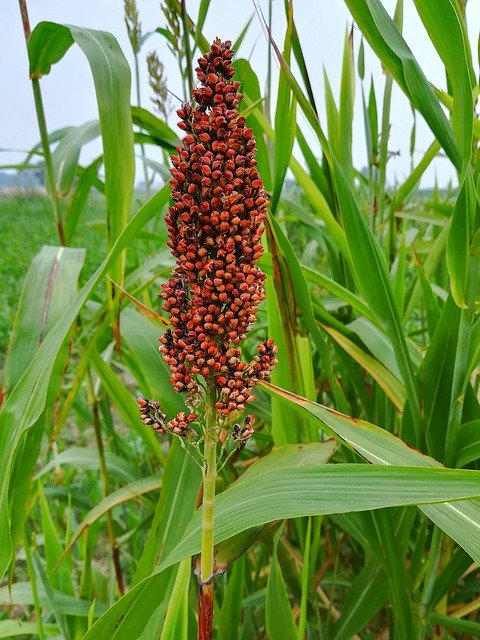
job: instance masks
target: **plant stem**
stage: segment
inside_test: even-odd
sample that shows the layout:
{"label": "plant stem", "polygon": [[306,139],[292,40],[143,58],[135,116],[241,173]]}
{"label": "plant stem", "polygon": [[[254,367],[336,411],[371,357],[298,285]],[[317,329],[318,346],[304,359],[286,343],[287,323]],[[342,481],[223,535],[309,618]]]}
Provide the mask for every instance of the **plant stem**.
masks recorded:
{"label": "plant stem", "polygon": [[186,61],[186,75],[188,86],[187,101],[191,100],[193,88],[193,80],[192,63],[190,45],[188,23],[188,18],[186,9],[185,0],[180,0],[181,15],[183,31],[183,44]]}
{"label": "plant stem", "polygon": [[206,412],[203,481],[203,502],[202,525],[201,552],[200,586],[199,605],[198,632],[198,640],[211,640],[213,630],[213,581],[214,559],[214,521],[215,487],[217,472],[217,458],[216,453],[218,436],[216,428],[216,411],[215,407],[216,397],[216,390],[215,385],[211,384],[208,389]]}
{"label": "plant stem", "polygon": [[[46,175],[46,182],[51,202],[54,217],[59,237],[59,240],[62,245],[66,245],[64,231],[60,213],[58,200],[56,194],[55,176],[54,171],[51,152],[48,138],[48,134],[43,103],[40,86],[39,78],[31,76],[31,79],[37,118],[43,150]],[[24,33],[28,52],[28,43],[31,33],[26,0],[19,0],[19,5],[21,14]]]}
{"label": "plant stem", "polygon": [[[137,106],[141,108],[141,104],[140,81],[139,72],[138,53],[134,51],[134,62],[135,76],[136,90]],[[148,199],[150,196],[150,183],[148,173],[146,159],[145,146],[143,143],[140,146],[142,159],[144,178],[146,191]]]}
{"label": "plant stem", "polygon": [[26,525],[24,533],[24,546],[26,562],[32,591],[35,613],[38,626],[38,633],[40,640],[45,640],[45,633],[43,623],[41,607],[38,592],[35,570],[33,564],[31,550],[31,543],[30,541],[28,528]]}
{"label": "plant stem", "polygon": [[[90,391],[92,398],[93,423],[98,450],[100,467],[100,473],[102,484],[102,494],[104,498],[110,494],[110,489],[105,454],[102,437],[98,404],[95,394],[95,390],[92,381],[90,371],[88,376]],[[116,542],[111,511],[109,510],[106,514],[108,536],[112,554],[112,559],[114,567],[116,579],[117,589],[120,596],[124,596],[124,586],[120,560],[120,554]]]}
{"label": "plant stem", "polygon": [[[268,38],[267,61],[267,70],[266,89],[265,96],[264,105],[265,116],[270,123],[271,121],[271,96],[272,74],[272,45],[271,40],[272,39]],[[269,0],[268,11],[268,32],[272,34],[272,0]],[[271,145],[271,141],[269,144]]]}
{"label": "plant stem", "polygon": [[418,638],[425,638],[424,634],[426,621],[425,619],[429,608],[441,557],[443,533],[436,525],[433,531],[426,571],[424,587],[419,608],[419,631]]}

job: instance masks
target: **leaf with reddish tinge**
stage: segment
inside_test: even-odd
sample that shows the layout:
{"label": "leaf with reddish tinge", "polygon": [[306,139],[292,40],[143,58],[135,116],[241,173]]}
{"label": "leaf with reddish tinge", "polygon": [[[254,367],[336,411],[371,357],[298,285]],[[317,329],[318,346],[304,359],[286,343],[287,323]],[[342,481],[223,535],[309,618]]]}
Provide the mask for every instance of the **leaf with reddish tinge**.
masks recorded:
{"label": "leaf with reddish tinge", "polygon": [[34,258],[27,273],[20,297],[10,343],[5,369],[4,387],[8,390],[13,388],[32,359],[50,329],[75,296],[78,277],[84,262],[85,250],[61,247],[44,246]]}

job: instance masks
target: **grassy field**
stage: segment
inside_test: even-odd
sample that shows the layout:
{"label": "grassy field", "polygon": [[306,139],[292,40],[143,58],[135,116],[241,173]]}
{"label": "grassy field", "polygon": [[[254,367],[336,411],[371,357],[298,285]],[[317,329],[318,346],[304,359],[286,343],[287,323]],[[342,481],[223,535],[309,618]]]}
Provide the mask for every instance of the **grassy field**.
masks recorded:
{"label": "grassy field", "polygon": [[[2,285],[0,289],[0,363],[4,359],[10,331],[14,320],[16,307],[24,278],[33,257],[43,245],[58,245],[58,239],[53,221],[50,202],[46,196],[32,194],[24,194],[15,196],[0,196],[0,281]],[[77,247],[87,247],[85,265],[81,275],[82,281],[88,277],[98,265],[103,257],[105,244],[104,235],[104,225],[96,228],[95,221],[104,217],[104,206],[100,198],[91,198],[84,215],[84,224],[80,225],[73,244]]]}

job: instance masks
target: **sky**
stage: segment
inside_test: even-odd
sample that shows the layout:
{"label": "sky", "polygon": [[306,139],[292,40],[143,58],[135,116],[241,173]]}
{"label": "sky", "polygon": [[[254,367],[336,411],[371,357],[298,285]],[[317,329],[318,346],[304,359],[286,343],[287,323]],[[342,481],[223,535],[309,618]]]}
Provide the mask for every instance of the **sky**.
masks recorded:
{"label": "sky", "polygon": [[[4,0],[0,4],[0,58],[2,66],[0,82],[0,166],[22,162],[26,151],[38,142],[39,136],[19,8],[16,0]],[[339,96],[343,43],[346,29],[351,27],[352,19],[343,0],[294,0],[294,16],[306,58],[322,124],[326,128],[323,75],[325,69],[335,96]],[[98,118],[94,89],[89,67],[79,48],[74,46],[41,82],[48,131],[79,124]],[[44,20],[108,31],[115,36],[132,66],[133,58],[123,18],[123,0],[27,0],[32,29],[39,22]],[[234,41],[250,17],[255,15],[238,55],[249,59],[262,84],[267,75],[267,41],[252,0],[212,0],[203,32],[209,41],[217,36]],[[400,153],[389,162],[388,179],[390,183],[400,182],[408,175],[410,167],[409,145],[412,122],[412,114],[408,101],[395,85],[392,98],[390,151]],[[444,70],[419,18],[412,0],[405,0],[404,19],[404,36],[428,79],[438,87],[445,88]],[[140,54],[142,106],[151,108],[145,57],[151,51],[156,50],[164,63],[170,91],[181,96],[180,78],[177,66],[162,36],[153,32],[146,42]],[[357,81],[353,138],[353,154],[355,166],[360,170],[366,163],[366,159],[360,85]],[[158,0],[137,0],[143,32],[151,32],[166,23]],[[455,173],[448,159],[439,158],[425,173],[421,186],[430,187],[436,182],[442,187],[455,178]],[[385,79],[379,61],[366,46],[366,79],[373,78],[380,112]],[[414,161],[418,162],[434,137],[421,117],[417,115],[417,129]],[[282,44],[285,30],[284,0],[273,0],[273,35],[278,44]],[[467,14],[473,52],[477,50],[476,39],[480,24],[480,2],[470,2]],[[80,161],[89,162],[101,151],[98,140],[84,149]],[[198,12],[199,0],[186,0],[188,12],[195,21]],[[389,14],[394,12],[395,0],[382,0]],[[269,0],[258,0],[258,4],[267,16]],[[360,31],[354,29],[354,45],[357,52],[360,41]],[[315,145],[313,134],[302,124],[309,141]],[[175,129],[176,116],[174,112],[168,122]],[[137,180],[141,180],[141,171],[137,163]],[[274,76],[278,75],[277,64],[273,61]],[[149,146],[149,156],[155,159],[155,155]]]}

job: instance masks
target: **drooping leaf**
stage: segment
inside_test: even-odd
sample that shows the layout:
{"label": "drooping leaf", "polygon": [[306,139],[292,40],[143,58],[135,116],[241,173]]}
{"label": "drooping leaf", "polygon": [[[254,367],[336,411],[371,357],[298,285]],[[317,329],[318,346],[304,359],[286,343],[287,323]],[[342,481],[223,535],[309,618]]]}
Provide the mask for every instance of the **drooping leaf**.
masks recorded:
{"label": "drooping leaf", "polygon": [[[130,108],[130,68],[115,38],[109,33],[87,29],[70,25],[62,25],[51,22],[40,22],[29,37],[28,47],[31,77],[38,77],[49,73],[51,65],[59,61],[74,42],[78,44],[88,60],[94,81],[97,99],[102,140],[105,175],[105,189],[107,216],[107,248],[111,249],[126,226],[131,214],[131,206],[135,168],[132,120]],[[121,252],[112,262],[111,276],[114,281],[123,284],[125,265],[125,252]],[[119,341],[118,324],[119,300],[113,289],[108,298],[112,313],[112,321],[117,342]]]}
{"label": "drooping leaf", "polygon": [[84,261],[85,253],[84,249],[44,246],[32,261],[24,283],[18,305],[5,368],[4,386],[8,390],[13,389],[50,330],[62,313],[64,308],[74,299],[78,277]]}
{"label": "drooping leaf", "polygon": [[71,537],[68,547],[72,547],[85,530],[93,524],[110,510],[119,505],[127,501],[136,499],[148,492],[154,491],[158,489],[162,486],[162,482],[159,477],[153,476],[135,480],[114,491],[101,500],[98,504],[86,514]]}
{"label": "drooping leaf", "polygon": [[[431,467],[442,467],[439,462],[409,446],[385,430],[368,422],[347,416],[328,408],[305,400],[267,383],[262,384],[270,392],[296,405],[299,409],[317,417],[331,432],[357,451],[360,455],[373,464]],[[461,502],[421,506],[420,509],[436,524],[459,544],[475,559],[480,559],[480,504],[474,501],[461,501]]]}

